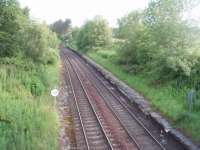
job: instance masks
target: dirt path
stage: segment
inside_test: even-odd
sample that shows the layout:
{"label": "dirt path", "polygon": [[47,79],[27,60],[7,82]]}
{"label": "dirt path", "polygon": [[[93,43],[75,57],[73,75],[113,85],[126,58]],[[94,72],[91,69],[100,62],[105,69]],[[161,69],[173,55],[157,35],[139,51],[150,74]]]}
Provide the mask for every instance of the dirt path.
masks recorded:
{"label": "dirt path", "polygon": [[62,150],[68,150],[73,148],[73,142],[74,144],[73,138],[74,140],[73,133],[73,125],[70,110],[68,98],[67,87],[65,83],[65,76],[63,63],[61,61],[60,72],[60,84],[59,91],[60,91],[59,95],[57,99],[57,107],[59,118],[60,123],[59,136],[59,149]]}

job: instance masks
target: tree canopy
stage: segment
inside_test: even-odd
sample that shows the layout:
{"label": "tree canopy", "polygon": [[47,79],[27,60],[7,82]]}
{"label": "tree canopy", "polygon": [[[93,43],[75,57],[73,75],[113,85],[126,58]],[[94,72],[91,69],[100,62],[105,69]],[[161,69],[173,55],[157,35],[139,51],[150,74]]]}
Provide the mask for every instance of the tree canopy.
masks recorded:
{"label": "tree canopy", "polygon": [[65,21],[59,20],[50,25],[50,28],[53,29],[51,30],[55,32],[60,36],[65,35],[69,30],[71,26],[71,20],[69,19],[65,19]]}
{"label": "tree canopy", "polygon": [[132,65],[132,67],[137,73],[137,70],[148,70],[151,72],[157,72],[158,79],[165,78],[186,78],[192,75],[193,70],[198,62],[199,56],[196,55],[197,51],[199,51],[199,39],[198,35],[200,30],[198,27],[190,26],[187,22],[183,17],[184,12],[194,3],[194,1],[188,2],[189,1],[171,0],[156,0],[150,2],[147,8],[143,11],[134,11],[123,17],[118,21],[118,28],[115,35],[119,38],[127,40],[121,47],[120,53],[121,57],[120,61],[125,64]]}
{"label": "tree canopy", "polygon": [[104,47],[108,46],[111,42],[112,33],[111,29],[108,24],[106,20],[99,16],[98,16],[91,20],[85,23],[80,30],[79,34],[77,38],[77,45],[80,50],[86,50],[91,49],[97,47]]}
{"label": "tree canopy", "polygon": [[0,57],[13,57],[19,55],[29,58],[35,61],[45,62],[46,61],[48,56],[44,54],[49,53],[51,47],[53,49],[57,48],[57,45],[58,41],[56,35],[56,34],[49,30],[48,26],[47,25],[38,23],[30,18],[29,15],[29,10],[27,7],[23,9],[19,6],[18,2],[14,0],[1,0],[0,3]]}

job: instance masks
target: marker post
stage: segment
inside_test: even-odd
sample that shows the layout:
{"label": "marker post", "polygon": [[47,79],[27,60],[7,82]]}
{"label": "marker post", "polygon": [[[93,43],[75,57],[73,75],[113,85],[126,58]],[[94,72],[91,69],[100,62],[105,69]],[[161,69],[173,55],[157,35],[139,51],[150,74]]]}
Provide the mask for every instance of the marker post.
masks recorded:
{"label": "marker post", "polygon": [[54,98],[54,106],[56,106],[56,97],[58,96],[59,92],[59,90],[58,89],[55,89],[51,90],[51,96],[55,97]]}

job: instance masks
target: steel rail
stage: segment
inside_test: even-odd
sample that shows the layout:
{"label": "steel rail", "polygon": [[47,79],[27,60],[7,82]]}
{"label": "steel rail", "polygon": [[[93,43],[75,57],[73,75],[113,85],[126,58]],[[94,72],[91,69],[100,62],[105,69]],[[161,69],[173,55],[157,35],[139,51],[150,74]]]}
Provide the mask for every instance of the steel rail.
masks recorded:
{"label": "steel rail", "polygon": [[[109,92],[116,100],[117,98],[117,101],[124,107],[122,108],[126,108],[124,109],[128,111],[128,112],[133,118],[135,120],[139,123],[140,127],[141,125],[142,127],[151,138],[164,150],[166,150],[166,148],[157,140],[145,126],[135,115],[131,110],[130,112],[130,108],[127,107],[129,106],[125,106],[128,104],[126,104],[119,99],[120,98],[116,96],[113,92],[113,91],[108,88],[106,84],[105,86],[105,84],[96,74],[95,72],[94,75],[98,80]],[[86,65],[86,66],[88,69],[89,70],[92,72],[94,72],[93,70]],[[78,58],[80,59],[79,56]],[[74,53],[73,51],[72,53]]]}
{"label": "steel rail", "polygon": [[93,112],[94,113],[99,124],[103,132],[104,136],[105,136],[111,150],[115,150],[114,149],[110,140],[107,136],[102,124],[96,112],[94,107],[91,102],[91,100],[86,90],[85,89],[85,85],[84,87],[83,83],[80,78],[73,66],[68,56],[66,54],[66,57],[72,68],[79,81],[84,92],[91,107]]}
{"label": "steel rail", "polygon": [[[130,132],[128,130],[123,124],[123,121],[118,117],[116,113],[112,107],[110,107],[102,93],[101,93],[99,89],[95,84],[91,83],[96,89],[98,93],[104,100],[106,105],[111,111],[115,118],[117,119],[124,130],[130,138],[131,139],[132,139],[134,143],[135,143],[137,148],[140,150],[142,150],[141,145],[140,147],[140,143],[139,145],[138,143],[134,136],[132,136]],[[82,70],[80,68],[79,66],[79,70]],[[78,65],[75,66],[78,68]],[[88,77],[87,78],[88,80]]]}
{"label": "steel rail", "polygon": [[126,104],[119,99],[120,98],[116,96],[113,92],[114,91],[112,91],[108,88],[106,86],[104,82],[103,84],[102,80],[101,82],[104,86],[105,87],[106,87],[106,88],[118,101],[128,112],[139,124],[141,127],[142,125],[142,127],[151,138],[164,150],[166,150],[166,148],[157,140],[145,126],[135,115],[136,114],[132,114],[134,113],[129,109],[131,108],[127,108],[130,106],[125,106],[128,104]]}
{"label": "steel rail", "polygon": [[70,83],[72,90],[73,96],[75,100],[76,107],[78,111],[78,115],[80,120],[83,132],[85,141],[87,146],[87,149],[90,150],[91,149],[89,145],[88,139],[86,133],[85,127],[84,127],[82,118],[79,107],[78,108],[77,98],[75,92],[74,87],[72,83],[71,74],[70,76],[69,70],[66,66],[66,61],[65,63],[65,67],[67,71],[68,76],[69,76]]}

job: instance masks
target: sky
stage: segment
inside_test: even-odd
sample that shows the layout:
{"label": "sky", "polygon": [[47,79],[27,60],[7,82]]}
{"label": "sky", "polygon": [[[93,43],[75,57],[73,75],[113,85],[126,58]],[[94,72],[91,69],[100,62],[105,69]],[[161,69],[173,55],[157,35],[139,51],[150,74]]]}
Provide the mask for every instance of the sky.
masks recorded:
{"label": "sky", "polygon": [[[72,25],[75,26],[81,26],[86,20],[91,19],[96,15],[100,15],[107,19],[110,25],[110,26],[115,27],[117,26],[117,19],[125,15],[129,12],[134,10],[143,9],[148,5],[149,0],[19,0],[20,3],[22,7],[28,6],[30,9],[30,13],[33,18],[41,21],[45,21],[46,23],[50,24],[60,19],[64,20],[64,19],[68,18],[72,20]],[[199,6],[195,8],[189,12],[186,13],[186,18],[194,20],[198,20],[197,21],[200,26],[200,4]]]}
{"label": "sky", "polygon": [[148,4],[148,0],[19,0],[20,3],[22,7],[28,6],[30,8],[30,12],[31,16],[38,20],[47,22],[49,25],[59,19],[71,18],[72,22],[72,26],[81,26],[86,20],[91,19],[96,15],[100,15],[107,19],[110,25],[112,26],[116,26],[117,20],[119,18],[123,16],[129,12],[133,10],[140,9],[144,9]]}

